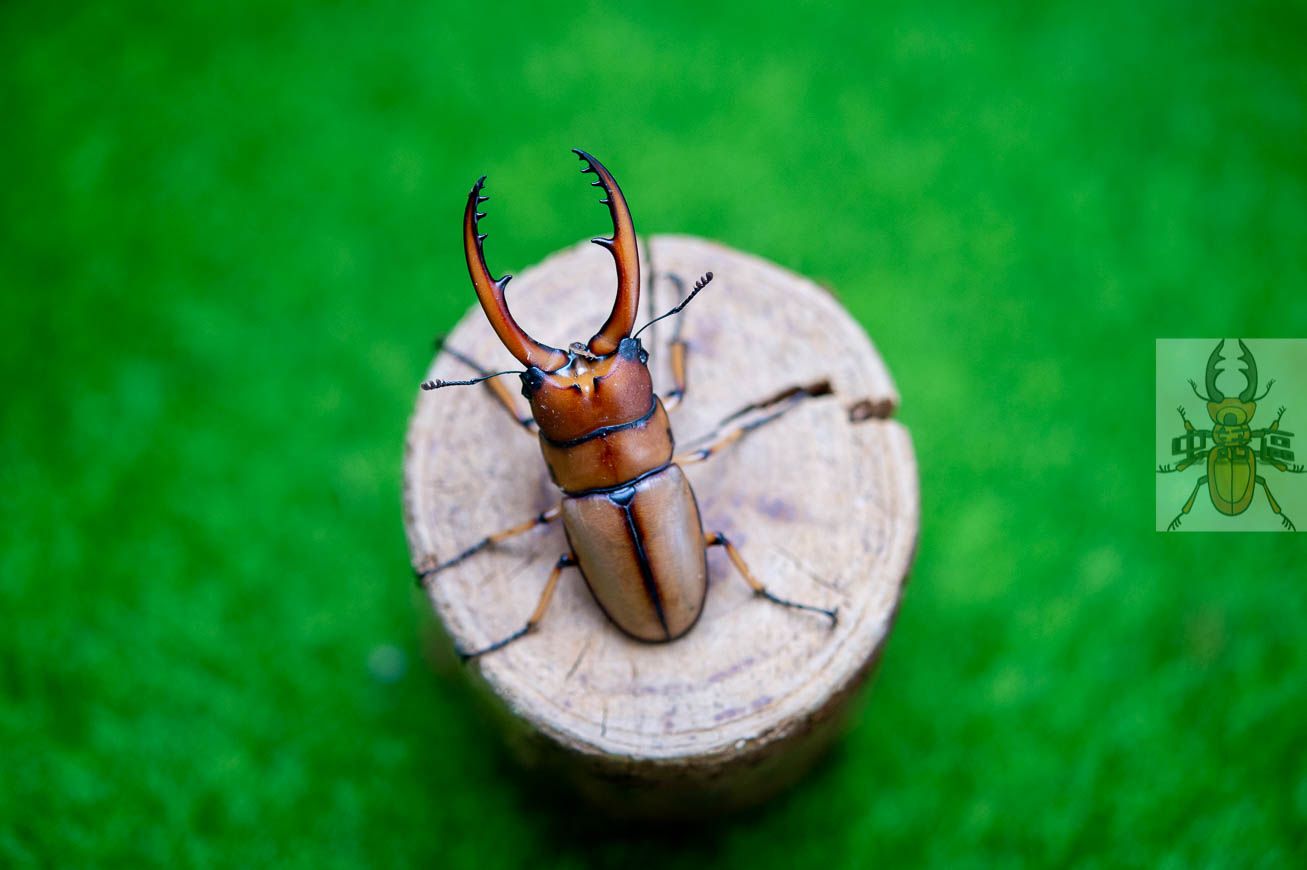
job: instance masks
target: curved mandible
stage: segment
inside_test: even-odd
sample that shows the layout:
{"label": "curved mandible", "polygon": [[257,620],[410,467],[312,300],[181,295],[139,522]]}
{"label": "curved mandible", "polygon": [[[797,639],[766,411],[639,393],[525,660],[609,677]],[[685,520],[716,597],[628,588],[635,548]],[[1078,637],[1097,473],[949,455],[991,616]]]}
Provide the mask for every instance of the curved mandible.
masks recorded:
{"label": "curved mandible", "polygon": [[640,271],[637,242],[628,205],[617,183],[605,167],[591,155],[579,149],[572,149],[586,165],[581,171],[585,173],[594,172],[598,178],[590,184],[602,187],[607,197],[600,201],[609,207],[614,229],[612,238],[594,238],[593,242],[609,250],[615,260],[618,287],[613,309],[601,329],[589,340],[588,347],[592,353],[602,356],[612,353],[633,328],[639,303]]}
{"label": "curved mandible", "polygon": [[486,235],[479,232],[479,220],[486,215],[478,211],[477,206],[489,198],[481,193],[485,180],[483,175],[474,185],[469,194],[463,222],[463,235],[466,259],[470,277],[481,305],[492,327],[509,352],[524,365],[551,371],[564,365],[569,358],[565,352],[535,340],[516,323],[507,307],[504,290],[512,276],[507,274],[496,280],[491,276],[484,257],[483,244]]}
{"label": "curved mandible", "polygon": [[1245,363],[1244,373],[1246,381],[1246,387],[1239,395],[1239,401],[1247,403],[1255,400],[1258,383],[1258,370],[1254,357],[1241,338],[1238,342],[1241,349],[1240,360]]}
{"label": "curved mandible", "polygon": [[1225,340],[1221,339],[1210,355],[1206,368],[1206,376],[1205,381],[1208,402],[1218,403],[1224,400],[1224,395],[1216,386],[1217,378],[1223,370],[1217,366],[1222,360],[1222,352]]}

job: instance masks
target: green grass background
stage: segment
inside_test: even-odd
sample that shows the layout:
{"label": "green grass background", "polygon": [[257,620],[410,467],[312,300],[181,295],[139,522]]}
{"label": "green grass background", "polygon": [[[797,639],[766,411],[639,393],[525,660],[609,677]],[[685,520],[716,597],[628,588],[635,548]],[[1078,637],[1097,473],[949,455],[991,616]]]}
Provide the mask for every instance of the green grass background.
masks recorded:
{"label": "green grass background", "polygon": [[[2,239],[0,243],[0,619],[0,863],[395,865],[628,864],[658,856],[680,866],[858,865],[1295,863],[1307,849],[1305,538],[1291,535],[1162,535],[1155,532],[1154,340],[1160,336],[1290,336],[1307,332],[1307,72],[1302,4],[849,4],[806,9],[754,2],[542,6],[537,4],[44,4],[17,0],[0,7]],[[710,235],[830,284],[876,339],[897,378],[921,463],[924,530],[913,580],[879,677],[842,749],[798,789],[756,815],[690,832],[613,831],[519,783],[464,693],[420,664],[399,503],[401,436],[435,335],[471,304],[456,227],[470,180],[492,174],[496,269],[516,270],[604,226],[567,148],[592,149],[621,177],[642,231]],[[408,658],[402,678],[379,681],[368,659],[390,644]]]}

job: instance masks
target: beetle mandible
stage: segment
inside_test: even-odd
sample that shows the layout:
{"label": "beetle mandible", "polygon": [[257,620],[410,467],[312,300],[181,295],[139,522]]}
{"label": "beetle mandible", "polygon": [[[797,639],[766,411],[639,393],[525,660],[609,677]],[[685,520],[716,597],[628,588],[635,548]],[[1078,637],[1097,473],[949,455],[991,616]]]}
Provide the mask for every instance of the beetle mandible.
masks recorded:
{"label": "beetle mandible", "polygon": [[[573,149],[604,192],[613,225],[613,237],[592,239],[611,253],[617,272],[616,300],[606,321],[587,343],[573,342],[565,352],[530,337],[511,316],[504,294],[511,275],[493,279],[485,261],[480,205],[486,201],[483,175],[470,190],[461,227],[467,264],[475,293],[498,339],[526,369],[493,372],[450,347],[445,350],[479,373],[469,380],[423,382],[423,390],[484,383],[521,426],[537,435],[545,463],[563,498],[556,506],[525,522],[486,537],[451,558],[417,570],[421,585],[491,545],[561,518],[570,550],[555,563],[534,611],[521,629],[483,648],[457,652],[464,660],[497,650],[533,631],[544,615],[564,568],[578,567],[600,609],[626,634],[645,642],[668,642],[681,637],[696,624],[704,605],[708,583],[707,547],[720,546],[755,594],[781,606],[818,613],[836,623],[837,611],[773,595],[751,572],[739,551],[722,532],[704,530],[696,499],[682,466],[706,459],[809,398],[832,393],[828,381],[787,389],[764,401],[751,403],[723,420],[703,447],[676,456],[668,414],[686,394],[687,346],[678,329],[669,347],[674,388],[662,399],[654,393],[647,352],[637,335],[651,324],[680,312],[714,277],[707,272],[678,304],[632,333],[639,303],[641,277],[636,235],[627,202],[612,175],[598,160],[580,149]],[[520,418],[508,389],[497,377],[519,373],[532,416]]]}
{"label": "beetle mandible", "polygon": [[[1184,454],[1185,458],[1175,465],[1159,465],[1158,473],[1180,472],[1205,459],[1207,472],[1198,479],[1190,496],[1168,527],[1173,532],[1192,508],[1199,491],[1207,484],[1211,502],[1219,512],[1231,516],[1243,513],[1251,504],[1257,485],[1261,485],[1273,513],[1279,516],[1285,529],[1295,531],[1296,527],[1273,496],[1265,478],[1257,473],[1257,458],[1281,472],[1302,473],[1307,471],[1301,464],[1290,465],[1283,461],[1294,457],[1288,449],[1292,433],[1280,430],[1280,423],[1286,409],[1282,406],[1270,427],[1253,430],[1250,424],[1256,412],[1256,403],[1268,394],[1275,381],[1268,381],[1265,392],[1257,396],[1258,372],[1255,358],[1242,339],[1237,340],[1241,351],[1239,359],[1244,365],[1245,386],[1238,396],[1226,396],[1217,385],[1225,342],[1222,338],[1209,356],[1205,376],[1206,394],[1200,393],[1195,380],[1188,381],[1195,394],[1206,403],[1206,409],[1213,424],[1213,429],[1198,429],[1188,420],[1183,406],[1178,408],[1186,434],[1173,440],[1173,454]],[[1260,439],[1260,448],[1252,448],[1253,439]],[[1211,447],[1206,446],[1209,439],[1215,444]]]}

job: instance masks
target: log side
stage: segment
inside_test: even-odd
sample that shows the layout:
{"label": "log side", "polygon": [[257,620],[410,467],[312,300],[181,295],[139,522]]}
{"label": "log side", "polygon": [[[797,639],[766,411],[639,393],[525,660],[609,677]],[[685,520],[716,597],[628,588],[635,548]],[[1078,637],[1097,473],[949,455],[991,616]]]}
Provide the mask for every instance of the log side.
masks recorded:
{"label": "log side", "polygon": [[[688,287],[706,270],[717,278],[684,313],[683,335],[690,343],[688,396],[672,416],[678,443],[687,444],[739,406],[792,385],[830,379],[836,395],[809,401],[705,463],[687,467],[708,530],[725,531],[760,578],[778,595],[840,609],[836,628],[820,617],[775,606],[752,595],[718,547],[709,552],[710,589],[702,619],[687,636],[671,644],[651,645],[628,639],[605,619],[578,573],[569,570],[537,632],[458,671],[487,696],[515,755],[529,766],[565,780],[613,815],[666,818],[735,809],[757,803],[797,779],[841,729],[857,690],[869,676],[884,646],[912,561],[920,521],[917,471],[909,434],[893,417],[899,399],[888,371],[864,332],[824,288],[765,261],[695,237],[655,236],[642,244],[642,321],[677,302],[674,274]],[[414,565],[447,557],[486,534],[515,524],[557,503],[534,437],[515,425],[481,387],[420,393],[406,440],[405,523]],[[507,542],[439,575],[426,595],[444,631],[465,647],[478,648],[519,628],[533,608],[550,568],[568,546],[557,523]],[[606,252],[584,242],[515,277],[509,298],[518,319],[531,333],[556,346],[588,338],[611,306],[612,264]],[[497,369],[516,367],[475,306],[449,336],[448,344]],[[643,334],[660,391],[669,387],[665,348],[674,327],[669,319]],[[467,378],[467,367],[441,353],[427,377]]]}

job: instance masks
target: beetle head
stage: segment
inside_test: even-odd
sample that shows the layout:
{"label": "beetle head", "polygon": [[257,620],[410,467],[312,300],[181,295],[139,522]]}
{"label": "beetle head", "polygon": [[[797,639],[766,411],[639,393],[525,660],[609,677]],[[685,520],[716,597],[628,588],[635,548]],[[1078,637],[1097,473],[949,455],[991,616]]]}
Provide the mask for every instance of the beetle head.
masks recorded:
{"label": "beetle head", "polygon": [[571,346],[568,362],[556,371],[545,371],[537,367],[530,367],[522,374],[523,394],[530,402],[533,414],[543,435],[554,441],[565,441],[579,437],[599,427],[621,424],[638,419],[651,409],[654,400],[652,379],[647,364],[648,356],[639,339],[626,337],[621,340],[615,352],[602,356],[595,355],[579,342]]}
{"label": "beetle head", "polygon": [[1216,385],[1218,375],[1224,370],[1218,364],[1223,361],[1222,352],[1225,342],[1223,338],[1211,353],[1206,367],[1207,411],[1213,422],[1230,426],[1247,424],[1253,417],[1256,410],[1258,375],[1255,359],[1243,341],[1238,340],[1241,351],[1239,359],[1244,365],[1245,387],[1237,397],[1226,397]]}
{"label": "beetle head", "polygon": [[533,339],[514,321],[503,294],[511,276],[493,279],[486,264],[483,246],[485,234],[479,232],[479,221],[486,216],[476,209],[489,198],[481,193],[486,178],[479,179],[470,191],[463,221],[464,246],[469,273],[482,308],[501,342],[527,369],[522,375],[524,392],[544,435],[558,441],[577,436],[570,433],[579,425],[581,432],[638,418],[648,410],[652,402],[652,384],[645,362],[648,356],[637,340],[630,338],[639,303],[640,279],[638,250],[630,212],[620,188],[606,168],[586,152],[573,149],[585,165],[580,171],[598,176],[592,185],[602,187],[613,224],[613,235],[591,240],[612,253],[617,273],[617,293],[609,318],[586,344],[574,342],[566,352]]}

